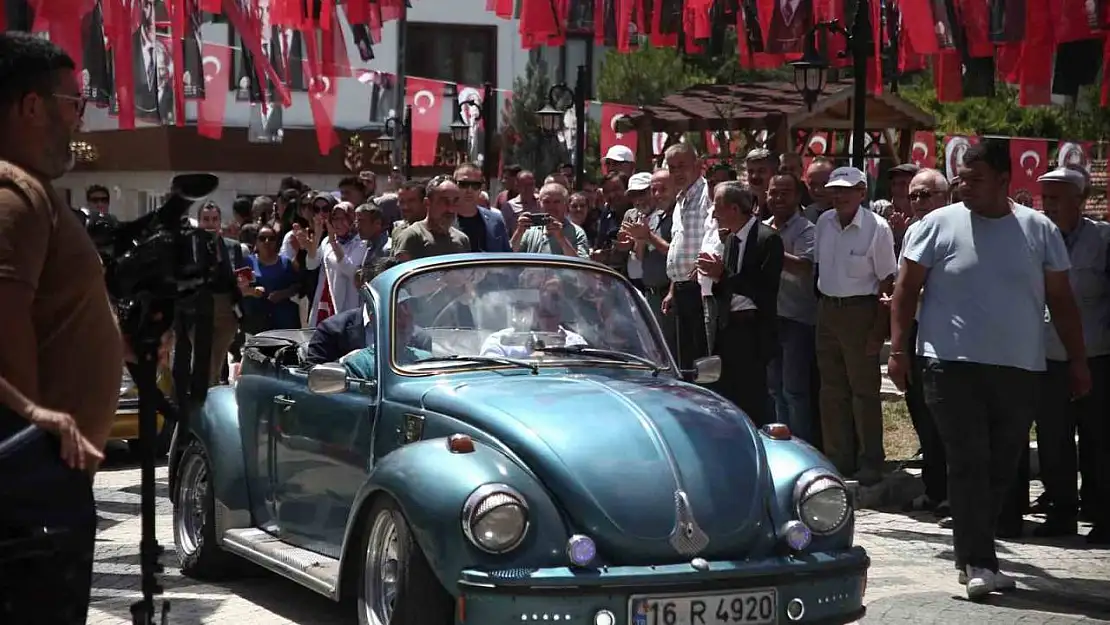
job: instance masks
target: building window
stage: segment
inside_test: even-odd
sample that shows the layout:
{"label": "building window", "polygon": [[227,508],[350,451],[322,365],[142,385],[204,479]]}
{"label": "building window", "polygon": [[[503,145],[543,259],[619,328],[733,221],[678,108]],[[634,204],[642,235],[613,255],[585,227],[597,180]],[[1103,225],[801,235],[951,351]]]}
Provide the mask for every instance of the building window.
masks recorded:
{"label": "building window", "polygon": [[434,23],[409,23],[406,40],[407,73],[414,77],[426,78],[475,87],[487,82],[495,83],[497,74],[496,39],[496,28],[492,26],[475,26]]}

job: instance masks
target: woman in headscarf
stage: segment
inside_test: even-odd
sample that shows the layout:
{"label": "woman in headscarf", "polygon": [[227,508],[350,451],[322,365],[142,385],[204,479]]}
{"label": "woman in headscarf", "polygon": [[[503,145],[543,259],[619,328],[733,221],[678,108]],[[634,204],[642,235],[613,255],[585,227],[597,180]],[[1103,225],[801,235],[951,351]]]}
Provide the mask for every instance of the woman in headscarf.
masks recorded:
{"label": "woman in headscarf", "polygon": [[328,224],[328,233],[316,248],[309,246],[306,251],[305,269],[311,271],[322,266],[315,294],[309,313],[309,325],[314,326],[330,316],[360,306],[360,299],[355,279],[356,271],[360,268],[366,253],[366,246],[352,226],[354,208],[349,202],[339,202],[330,213]]}

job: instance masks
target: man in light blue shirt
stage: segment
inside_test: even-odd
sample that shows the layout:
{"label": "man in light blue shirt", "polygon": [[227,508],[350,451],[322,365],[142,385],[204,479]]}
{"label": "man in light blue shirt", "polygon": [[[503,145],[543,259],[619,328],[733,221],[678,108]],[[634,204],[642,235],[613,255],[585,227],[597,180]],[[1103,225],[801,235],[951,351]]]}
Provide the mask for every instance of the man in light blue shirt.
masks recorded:
{"label": "man in light blue shirt", "polygon": [[904,390],[912,352],[908,342],[919,295],[922,299],[916,352],[924,358],[922,377],[924,397],[946,447],[955,557],[969,600],[981,601],[993,591],[1014,589],[1014,580],[999,572],[994,539],[1003,499],[1014,480],[1036,411],[1045,365],[1044,315],[1046,303],[1068,354],[1072,393],[1085,396],[1091,385],[1079,316],[1068,278],[1069,258],[1059,230],[1046,216],[1009,200],[1010,158],[1007,144],[987,139],[969,149],[959,170],[961,202],[930,212],[907,237],[892,303],[892,345],[887,374]]}

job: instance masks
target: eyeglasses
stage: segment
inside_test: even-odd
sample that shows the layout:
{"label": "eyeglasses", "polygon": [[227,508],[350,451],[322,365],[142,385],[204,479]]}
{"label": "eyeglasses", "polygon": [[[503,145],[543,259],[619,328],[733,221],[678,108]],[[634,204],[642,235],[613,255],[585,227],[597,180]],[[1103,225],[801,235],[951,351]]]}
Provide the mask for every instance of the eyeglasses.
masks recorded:
{"label": "eyeglasses", "polygon": [[910,201],[921,201],[926,200],[932,197],[940,194],[940,192],[928,191],[917,191],[909,194],[908,197]]}
{"label": "eyeglasses", "polygon": [[456,185],[465,190],[480,190],[483,184],[482,181],[474,180],[455,180]]}
{"label": "eyeglasses", "polygon": [[87,103],[87,99],[84,97],[65,94],[54,93],[52,96],[57,99],[72,103],[74,106],[77,113],[78,117],[83,117]]}

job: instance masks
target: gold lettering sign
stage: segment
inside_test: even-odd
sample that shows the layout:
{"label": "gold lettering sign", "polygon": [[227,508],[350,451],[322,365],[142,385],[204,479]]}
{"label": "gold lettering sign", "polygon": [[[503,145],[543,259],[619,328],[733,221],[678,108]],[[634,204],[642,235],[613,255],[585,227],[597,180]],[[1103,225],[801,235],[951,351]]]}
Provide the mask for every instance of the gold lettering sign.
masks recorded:
{"label": "gold lettering sign", "polygon": [[[460,158],[460,153],[455,150],[453,142],[450,136],[441,134],[437,141],[437,147],[433,163],[430,167],[445,169],[453,169],[466,157]],[[363,162],[371,168],[389,168],[392,164],[392,148],[387,149],[374,139],[365,139],[367,159]],[[446,136],[446,141],[442,140]]]}

